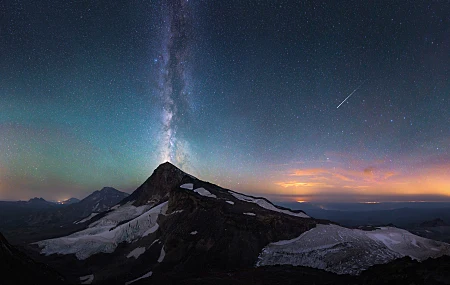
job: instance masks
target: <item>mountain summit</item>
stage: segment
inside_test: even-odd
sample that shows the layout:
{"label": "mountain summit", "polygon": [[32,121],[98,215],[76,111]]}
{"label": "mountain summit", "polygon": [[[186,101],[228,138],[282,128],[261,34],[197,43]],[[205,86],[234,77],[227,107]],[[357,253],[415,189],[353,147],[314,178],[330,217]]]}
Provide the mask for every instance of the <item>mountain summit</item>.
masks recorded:
{"label": "mountain summit", "polygon": [[180,184],[182,180],[187,174],[169,162],[165,162],[156,168],[151,176],[128,197],[121,202],[121,204],[132,201],[134,206],[140,206],[148,204],[155,205],[168,200],[170,190],[174,188],[175,186]]}
{"label": "mountain summit", "polygon": [[116,204],[128,196],[129,194],[120,191],[112,187],[104,187],[100,190],[97,190],[85,198],[80,201],[77,205],[78,210],[82,210],[84,216],[88,215],[93,212],[102,212],[108,209],[112,206]]}

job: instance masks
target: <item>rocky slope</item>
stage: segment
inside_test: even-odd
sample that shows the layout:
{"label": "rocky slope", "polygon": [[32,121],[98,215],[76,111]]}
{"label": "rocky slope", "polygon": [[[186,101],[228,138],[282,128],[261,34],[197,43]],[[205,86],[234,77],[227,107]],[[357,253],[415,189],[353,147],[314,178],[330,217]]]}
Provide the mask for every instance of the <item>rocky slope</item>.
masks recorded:
{"label": "rocky slope", "polygon": [[[161,284],[168,285],[174,284],[181,285],[225,285],[229,284],[238,285],[254,284],[257,285],[291,284],[342,285],[376,285],[383,284],[400,285],[423,284],[450,284],[450,257],[445,256],[435,259],[429,259],[422,262],[415,261],[407,257],[395,260],[389,263],[380,265],[373,266],[358,276],[350,275],[340,275],[308,267],[284,265],[249,268],[238,270],[206,272],[200,276],[184,279],[178,279],[175,275],[169,274],[152,279],[152,284],[157,285]],[[132,285],[147,284],[139,281]]]}

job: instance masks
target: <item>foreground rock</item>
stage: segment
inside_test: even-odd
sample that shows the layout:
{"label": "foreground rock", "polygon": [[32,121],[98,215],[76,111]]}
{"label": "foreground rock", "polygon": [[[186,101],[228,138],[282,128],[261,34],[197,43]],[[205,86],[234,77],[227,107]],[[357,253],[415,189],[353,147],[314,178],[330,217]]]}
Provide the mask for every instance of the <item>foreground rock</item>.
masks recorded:
{"label": "foreground rock", "polygon": [[[395,260],[389,263],[374,266],[365,271],[360,276],[348,275],[341,275],[321,270],[308,267],[283,265],[252,268],[232,271],[208,272],[198,276],[181,280],[175,276],[169,274],[152,280],[152,285],[168,285],[172,284],[189,285],[225,285],[230,284],[237,285],[256,284],[254,285],[292,284],[341,285],[374,285],[385,284],[400,285],[423,284],[450,284],[450,257],[445,256],[435,259],[431,259],[421,262],[415,261],[407,257]],[[136,282],[134,285],[145,284]]]}
{"label": "foreground rock", "polygon": [[36,262],[9,244],[2,234],[0,232],[0,284],[4,285],[25,284],[64,284],[64,278],[44,264]]}

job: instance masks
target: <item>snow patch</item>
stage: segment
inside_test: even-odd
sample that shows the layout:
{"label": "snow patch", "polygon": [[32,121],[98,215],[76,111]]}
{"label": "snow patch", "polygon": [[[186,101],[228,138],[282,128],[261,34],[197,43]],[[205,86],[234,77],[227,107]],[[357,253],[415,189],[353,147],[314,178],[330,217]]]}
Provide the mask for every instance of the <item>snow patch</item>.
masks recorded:
{"label": "snow patch", "polygon": [[164,245],[161,249],[160,255],[157,261],[159,262],[157,263],[160,263],[164,260],[165,256],[165,254]]}
{"label": "snow patch", "polygon": [[181,185],[180,188],[191,190],[193,190],[193,183],[188,183]]}
{"label": "snow patch", "polygon": [[251,212],[247,212],[242,214],[250,216],[256,216],[256,214]]}
{"label": "snow patch", "polygon": [[254,203],[261,207],[266,209],[269,210],[293,216],[305,218],[310,218],[309,216],[301,212],[297,213],[286,210],[280,209],[276,207],[272,204],[266,200],[261,198],[255,198],[244,195],[230,191],[229,192],[229,193],[239,200],[251,203]]}
{"label": "snow patch", "polygon": [[127,257],[128,258],[135,257],[133,258],[138,259],[138,257],[146,251],[145,247],[137,247],[128,254]]}
{"label": "snow patch", "polygon": [[217,198],[217,196],[211,193],[207,190],[203,188],[198,188],[193,191],[203,196],[213,198]]}
{"label": "snow patch", "polygon": [[125,285],[128,285],[133,283],[139,280],[150,277],[151,275],[152,277],[152,271],[149,272],[140,277],[130,281],[126,282]]}
{"label": "snow patch", "polygon": [[84,276],[83,276],[79,278],[82,285],[83,284],[90,284],[92,283],[94,279],[94,275],[92,274]]}
{"label": "snow patch", "polygon": [[183,212],[185,210],[177,210],[175,211],[174,211],[171,213],[169,214],[171,215]]}
{"label": "snow patch", "polygon": [[234,202],[232,201],[227,200],[226,203],[231,204],[229,205],[234,205]]}
{"label": "snow patch", "polygon": [[189,234],[194,235],[195,235],[199,232],[196,231],[193,231]]}

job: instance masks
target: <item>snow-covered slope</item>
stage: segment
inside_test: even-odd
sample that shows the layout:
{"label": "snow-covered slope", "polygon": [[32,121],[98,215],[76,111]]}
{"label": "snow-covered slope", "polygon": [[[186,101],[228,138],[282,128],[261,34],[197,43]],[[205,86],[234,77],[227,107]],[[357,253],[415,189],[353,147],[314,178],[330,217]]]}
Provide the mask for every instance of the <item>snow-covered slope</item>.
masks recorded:
{"label": "snow-covered slope", "polygon": [[445,243],[427,239],[414,235],[407,231],[391,227],[384,227],[371,231],[366,231],[355,229],[350,229],[335,225],[319,225],[294,239],[271,243],[263,249],[258,259],[257,266],[261,266],[281,264],[288,264],[298,266],[307,266],[322,269],[340,274],[357,274],[375,264],[387,263],[399,257],[408,256],[418,260],[423,260],[430,257],[438,257],[445,254],[450,256],[450,245]]}
{"label": "snow-covered slope", "polygon": [[235,197],[237,199],[242,201],[256,204],[261,207],[266,209],[269,210],[293,216],[305,218],[310,218],[310,217],[302,212],[293,212],[288,210],[280,209],[276,207],[272,204],[266,200],[261,198],[255,198],[241,194],[231,191],[228,192]]}
{"label": "snow-covered slope", "polygon": [[[40,241],[36,243],[41,249],[41,253],[46,255],[57,254],[75,254],[78,259],[83,260],[99,252],[110,253],[114,251],[120,242],[132,242],[148,234],[157,226],[156,222],[159,215],[167,212],[167,201],[148,210],[149,206],[134,207],[130,203],[118,208],[99,220],[91,224],[88,228],[65,237],[58,238]],[[129,222],[120,223],[131,218]]]}

